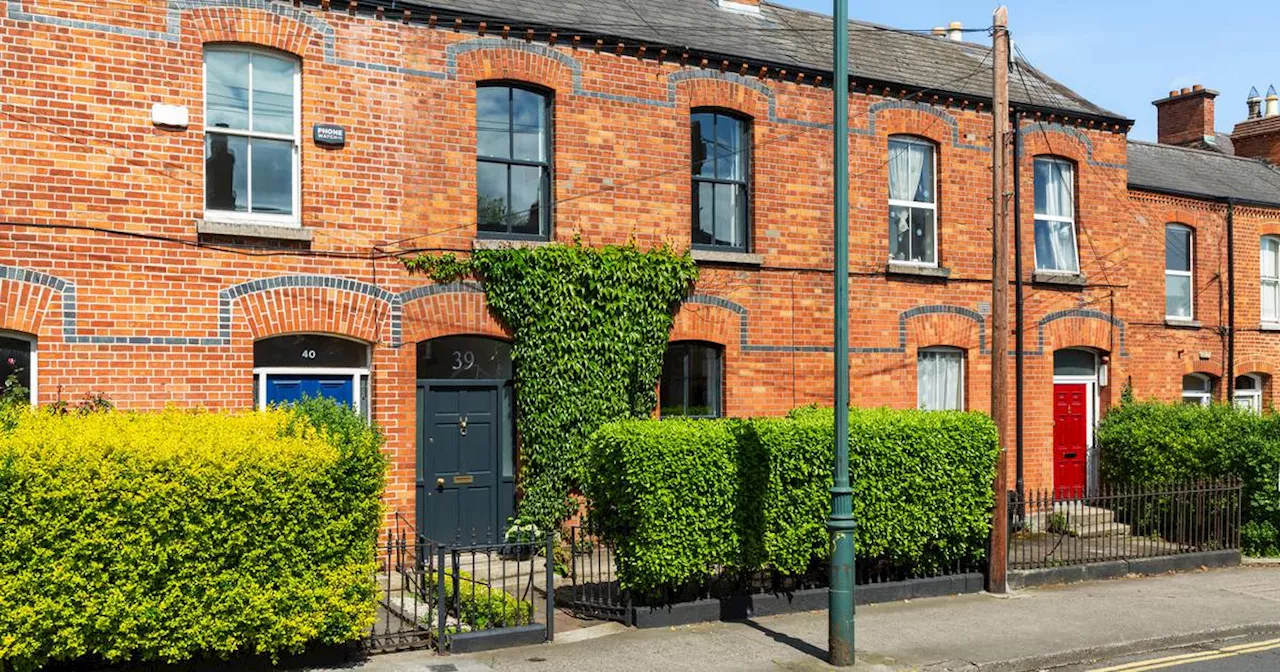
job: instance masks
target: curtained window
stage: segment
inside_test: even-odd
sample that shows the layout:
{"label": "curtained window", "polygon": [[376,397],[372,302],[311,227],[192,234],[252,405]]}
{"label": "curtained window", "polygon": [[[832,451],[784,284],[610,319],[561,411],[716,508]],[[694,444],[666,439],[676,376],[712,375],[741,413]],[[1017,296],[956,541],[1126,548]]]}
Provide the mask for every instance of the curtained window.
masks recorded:
{"label": "curtained window", "polygon": [[659,391],[660,401],[661,417],[716,418],[723,415],[722,387],[723,375],[723,349],[714,344],[697,342],[677,342],[669,345],[664,361]]}
{"label": "curtained window", "polygon": [[907,137],[894,137],[889,140],[889,222],[890,260],[899,262],[932,265],[937,263],[936,157],[934,145],[926,141]]}
{"label": "curtained window", "polygon": [[1035,237],[1035,258],[1037,271],[1066,274],[1078,274],[1079,270],[1074,211],[1074,165],[1066,160],[1050,157],[1037,157],[1034,163]]}
{"label": "curtained window", "polygon": [[918,408],[931,411],[964,409],[964,351],[956,348],[943,347],[921,349],[918,353]]}

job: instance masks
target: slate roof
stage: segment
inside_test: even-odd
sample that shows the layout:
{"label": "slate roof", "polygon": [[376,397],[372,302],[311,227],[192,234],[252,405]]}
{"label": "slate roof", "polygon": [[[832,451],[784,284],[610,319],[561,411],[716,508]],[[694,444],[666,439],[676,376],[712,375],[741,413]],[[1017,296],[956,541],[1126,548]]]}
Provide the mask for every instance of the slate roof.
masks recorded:
{"label": "slate roof", "polygon": [[1230,156],[1218,152],[1135,141],[1128,141],[1128,182],[1129,188],[1210,198],[1234,198],[1245,203],[1280,207],[1280,171],[1263,161]]}
{"label": "slate roof", "polygon": [[[401,8],[443,11],[490,18],[510,25],[551,27],[568,36],[575,31],[627,39],[652,46],[666,46],[802,69],[830,72],[832,45],[832,17],[764,2],[759,13],[745,13],[719,7],[714,0],[410,0],[396,3]],[[982,100],[991,98],[991,50],[987,46],[895,30],[873,24],[854,21],[850,23],[850,69],[855,80],[889,83],[965,95]],[[1097,106],[1046,75],[1021,63],[1011,78],[1011,97],[1014,102],[1070,113],[1128,122],[1124,117]]]}

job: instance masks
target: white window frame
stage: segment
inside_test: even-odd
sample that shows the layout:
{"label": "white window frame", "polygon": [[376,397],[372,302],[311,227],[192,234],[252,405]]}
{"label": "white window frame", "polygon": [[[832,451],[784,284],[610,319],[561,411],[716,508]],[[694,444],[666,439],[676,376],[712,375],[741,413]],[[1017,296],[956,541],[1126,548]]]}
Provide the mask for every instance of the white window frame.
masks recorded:
{"label": "white window frame", "polygon": [[[1261,256],[1262,248],[1269,244],[1275,246],[1277,262],[1280,265],[1280,236],[1272,235],[1265,235],[1260,238],[1260,321],[1264,324],[1276,326],[1280,326],[1280,268],[1267,269],[1261,266]],[[1269,285],[1275,288],[1276,305],[1272,306],[1272,315],[1268,318],[1265,305],[1262,301],[1262,287]]]}
{"label": "white window frame", "polygon": [[[204,124],[204,140],[212,133],[256,139],[285,140],[292,142],[292,214],[287,215],[207,209],[207,180],[205,163],[201,161],[202,173],[201,205],[206,221],[231,223],[260,224],[294,228],[300,227],[301,184],[300,164],[301,142],[301,63],[299,59],[286,53],[252,45],[231,43],[206,45],[202,54],[202,105]],[[292,62],[294,66],[293,116],[294,126],[292,135],[232,129],[211,129],[208,125],[208,63],[205,55],[211,52],[239,52],[269,57]],[[248,202],[252,209],[252,161],[247,161],[246,186],[248,190]],[[250,72],[248,105],[251,115],[253,103],[252,63]]]}
{"label": "white window frame", "polygon": [[[318,375],[334,375],[351,376],[353,384],[353,393],[352,408],[358,413],[364,413],[361,403],[361,381],[370,377],[370,368],[319,368],[297,367],[255,367],[253,371],[255,384],[257,392],[257,410],[265,410],[267,406],[266,402],[267,382],[269,377],[277,375],[295,376]],[[372,398],[372,390],[369,397]]]}
{"label": "white window frame", "polygon": [[0,336],[26,342],[30,345],[29,368],[29,403],[33,406],[37,404],[39,371],[38,362],[38,337],[28,333],[0,330]]}
{"label": "white window frame", "polygon": [[[1166,256],[1168,241],[1167,233],[1172,229],[1178,229],[1188,233],[1187,265],[1188,271],[1177,271],[1169,269],[1167,259],[1165,271],[1166,285],[1166,320],[1185,321],[1195,319],[1195,298],[1194,279],[1195,257],[1194,253],[1195,243],[1195,231],[1190,226],[1176,223],[1170,223],[1165,226],[1166,234]],[[1187,278],[1189,290],[1188,298],[1189,304],[1186,316],[1168,315],[1169,281],[1170,276]]]}
{"label": "white window frame", "polygon": [[[1207,374],[1199,373],[1190,373],[1183,376],[1181,380],[1181,399],[1185,402],[1194,400],[1199,406],[1208,406],[1212,404],[1213,398],[1213,381]],[[1204,390],[1188,390],[1186,386],[1186,379],[1190,377],[1199,380],[1203,384]]]}
{"label": "white window frame", "polygon": [[[966,376],[967,354],[964,349],[952,346],[930,346],[917,349],[917,410],[957,410],[962,411],[966,409],[967,395],[967,381]],[[930,353],[952,354],[959,357],[959,375],[958,379],[959,391],[957,409],[924,409],[922,405],[923,400],[919,393],[919,371],[921,355]]]}
{"label": "white window frame", "polygon": [[[1033,208],[1032,222],[1033,226],[1033,253],[1035,257],[1035,268],[1037,273],[1049,275],[1076,276],[1080,275],[1080,254],[1076,221],[1076,199],[1078,191],[1078,176],[1075,164],[1068,160],[1054,156],[1036,156],[1033,161],[1033,182],[1035,178],[1034,163],[1045,162],[1061,166],[1070,171],[1072,178],[1071,182],[1072,216],[1068,217],[1035,213]],[[1056,222],[1066,222],[1071,224],[1072,242],[1075,249],[1076,268],[1072,270],[1045,268],[1041,266],[1034,241],[1036,220]]]}
{"label": "white window frame", "polygon": [[[938,173],[938,145],[931,141],[914,136],[906,135],[891,135],[889,141],[890,162],[892,159],[892,143],[899,142],[928,147],[931,151],[932,162],[931,173],[934,183],[931,191],[935,200],[931,203],[889,198],[887,204],[891,207],[901,207],[927,209],[933,211],[933,232],[932,239],[934,247],[933,262],[893,259],[890,253],[890,262],[894,265],[899,265],[935,268],[939,266],[940,254],[940,246],[938,236],[939,223],[938,218],[938,206],[940,177]],[[893,194],[891,185],[888,193]]]}
{"label": "white window frame", "polygon": [[1233,402],[1236,407],[1245,409],[1257,414],[1262,412],[1262,396],[1264,381],[1262,375],[1251,373],[1242,374],[1237,378],[1247,378],[1253,381],[1254,388],[1245,390],[1233,386]]}

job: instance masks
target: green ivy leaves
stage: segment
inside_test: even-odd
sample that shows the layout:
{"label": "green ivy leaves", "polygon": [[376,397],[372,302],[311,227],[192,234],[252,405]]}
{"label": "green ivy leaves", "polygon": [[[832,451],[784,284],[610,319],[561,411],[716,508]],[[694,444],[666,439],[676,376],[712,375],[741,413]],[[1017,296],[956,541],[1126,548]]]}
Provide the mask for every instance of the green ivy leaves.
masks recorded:
{"label": "green ivy leaves", "polygon": [[582,483],[587,439],[600,425],[611,420],[648,417],[656,406],[656,386],[676,308],[697,278],[697,268],[689,254],[678,254],[666,247],[641,252],[633,245],[590,248],[576,244],[478,250],[465,261],[452,254],[426,255],[401,260],[410,272],[424,274],[441,283],[473,275],[483,283],[488,305],[513,331],[517,418],[521,460],[521,516],[549,529],[577,509],[569,497]]}

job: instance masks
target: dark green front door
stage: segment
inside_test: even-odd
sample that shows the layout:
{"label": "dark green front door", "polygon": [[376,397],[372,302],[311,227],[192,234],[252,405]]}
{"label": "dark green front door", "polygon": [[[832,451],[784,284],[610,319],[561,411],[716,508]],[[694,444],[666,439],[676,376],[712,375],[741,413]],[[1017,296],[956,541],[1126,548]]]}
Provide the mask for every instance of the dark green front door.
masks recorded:
{"label": "dark green front door", "polygon": [[506,519],[511,514],[513,489],[510,466],[503,463],[510,457],[510,449],[503,449],[510,436],[509,416],[505,408],[510,399],[509,388],[499,383],[450,381],[418,381],[419,444],[417,476],[418,528],[427,538],[440,543],[494,543],[500,541]]}

